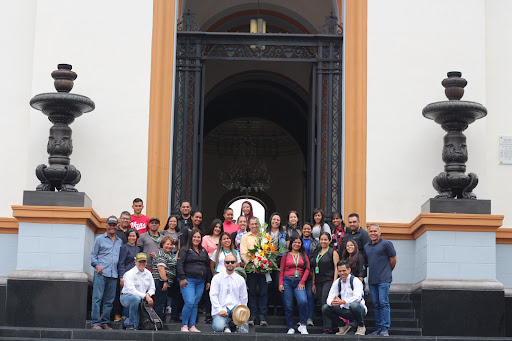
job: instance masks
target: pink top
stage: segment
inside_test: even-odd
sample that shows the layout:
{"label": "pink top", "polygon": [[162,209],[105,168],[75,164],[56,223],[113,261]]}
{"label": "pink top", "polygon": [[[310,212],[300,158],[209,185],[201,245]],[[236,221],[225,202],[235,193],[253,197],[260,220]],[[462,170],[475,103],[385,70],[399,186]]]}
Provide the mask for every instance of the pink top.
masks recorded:
{"label": "pink top", "polygon": [[207,235],[203,237],[202,243],[202,247],[205,248],[208,253],[208,256],[211,257],[212,253],[217,249],[218,245],[213,242],[210,238],[210,235]]}
{"label": "pink top", "polygon": [[224,232],[226,232],[230,234],[239,230],[239,226],[231,221],[232,222],[224,222],[223,224],[223,228]]}
{"label": "pink top", "polygon": [[[298,255],[299,259],[296,267],[293,257],[291,253],[287,252],[282,257],[280,266],[281,270],[279,274],[279,285],[283,285],[283,278],[284,276],[288,277],[295,278],[295,271],[297,270],[299,274],[299,278],[301,278],[300,283],[304,285],[308,278],[310,270],[309,258],[305,254],[304,257],[299,253]],[[306,265],[304,265],[304,258],[306,261]]]}

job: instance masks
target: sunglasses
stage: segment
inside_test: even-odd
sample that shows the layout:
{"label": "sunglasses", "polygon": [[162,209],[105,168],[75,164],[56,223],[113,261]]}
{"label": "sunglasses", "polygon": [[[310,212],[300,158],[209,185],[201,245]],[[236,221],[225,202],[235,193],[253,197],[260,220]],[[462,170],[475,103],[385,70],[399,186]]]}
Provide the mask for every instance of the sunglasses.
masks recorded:
{"label": "sunglasses", "polygon": [[223,263],[228,264],[234,264],[237,262],[233,261],[226,261]]}

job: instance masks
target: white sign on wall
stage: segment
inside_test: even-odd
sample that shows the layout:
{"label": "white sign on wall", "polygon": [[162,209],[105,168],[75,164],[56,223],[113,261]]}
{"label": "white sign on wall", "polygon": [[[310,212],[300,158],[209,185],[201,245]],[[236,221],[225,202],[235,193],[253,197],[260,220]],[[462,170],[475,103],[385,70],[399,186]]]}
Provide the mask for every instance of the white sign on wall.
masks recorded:
{"label": "white sign on wall", "polygon": [[500,163],[502,165],[512,165],[512,136],[500,136],[499,139],[499,143]]}

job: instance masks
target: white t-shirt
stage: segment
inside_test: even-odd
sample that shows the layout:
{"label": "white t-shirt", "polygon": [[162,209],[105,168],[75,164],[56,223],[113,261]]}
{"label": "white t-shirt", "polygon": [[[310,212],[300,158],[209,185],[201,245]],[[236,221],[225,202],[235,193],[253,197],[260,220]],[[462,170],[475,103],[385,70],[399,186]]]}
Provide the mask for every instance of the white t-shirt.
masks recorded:
{"label": "white t-shirt", "polygon": [[324,232],[326,232],[330,235],[331,235],[331,231],[329,225],[328,226],[325,222],[321,230],[320,226],[314,226],[312,229],[312,236],[317,240],[319,240],[320,234]]}
{"label": "white t-shirt", "polygon": [[[226,252],[223,248],[219,257],[219,261],[215,269],[216,272],[225,272],[225,269],[224,260],[227,255],[231,254],[231,252]],[[216,249],[212,254],[210,258],[213,262],[215,262],[217,251]],[[235,249],[235,253],[238,264],[239,263],[241,262],[241,259],[239,254]]]}

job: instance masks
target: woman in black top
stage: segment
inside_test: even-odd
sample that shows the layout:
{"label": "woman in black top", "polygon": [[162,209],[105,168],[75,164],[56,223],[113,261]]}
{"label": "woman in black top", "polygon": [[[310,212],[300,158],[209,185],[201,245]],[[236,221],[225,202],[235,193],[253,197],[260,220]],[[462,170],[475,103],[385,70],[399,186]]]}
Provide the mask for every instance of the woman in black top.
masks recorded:
{"label": "woman in black top", "polygon": [[181,235],[179,238],[179,247],[180,249],[184,247],[188,244],[189,232],[197,230],[201,231],[202,235],[204,235],[205,231],[202,225],[202,219],[203,217],[201,212],[199,211],[194,211],[191,215],[192,226],[191,228],[187,226],[182,229],[184,230],[180,230]]}
{"label": "woman in black top", "polygon": [[290,240],[290,239],[295,238],[302,238],[302,232],[299,223],[298,213],[295,211],[290,211],[288,215],[288,221],[286,227],[287,236],[286,241],[286,248],[289,248]]}
{"label": "woman in black top", "polygon": [[357,243],[352,240],[348,240],[342,252],[341,257],[342,260],[346,260],[351,269],[352,274],[360,279],[364,287],[364,279],[367,275],[367,271],[365,263],[365,260],[363,256],[359,251]]}
{"label": "woman in black top", "polygon": [[187,244],[180,250],[177,265],[177,271],[182,293],[183,299],[185,303],[182,312],[182,326],[181,331],[200,332],[195,326],[196,322],[198,304],[204,290],[209,290],[211,278],[210,263],[207,251],[201,246],[203,234],[199,229],[194,229],[189,232],[189,236]]}
{"label": "woman in black top", "polygon": [[[331,239],[331,235],[326,232],[321,232],[319,239],[320,247],[316,249],[311,258],[311,271],[313,275],[313,292],[317,295],[318,303],[322,306],[326,303],[328,295],[332,285],[333,281],[337,279],[338,275],[336,269],[337,264],[339,261],[339,256],[330,245]],[[330,334],[332,331],[332,320],[326,316],[323,319],[324,334]]]}

